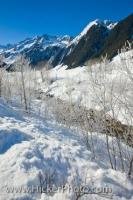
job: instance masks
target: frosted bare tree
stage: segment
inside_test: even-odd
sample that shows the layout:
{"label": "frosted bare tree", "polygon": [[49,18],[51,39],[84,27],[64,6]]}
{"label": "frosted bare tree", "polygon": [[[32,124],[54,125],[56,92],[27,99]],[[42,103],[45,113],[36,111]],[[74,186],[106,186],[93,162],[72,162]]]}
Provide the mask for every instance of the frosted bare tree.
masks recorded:
{"label": "frosted bare tree", "polygon": [[3,83],[4,79],[5,69],[3,66],[4,62],[4,55],[0,55],[0,98],[2,95],[2,91]]}
{"label": "frosted bare tree", "polygon": [[[132,111],[133,105],[131,100],[133,97],[131,93],[133,86],[132,82],[133,78],[131,69],[133,58],[133,56],[128,57],[129,56],[121,54],[117,56],[118,61],[116,67],[114,62],[109,63],[104,57],[101,63],[94,66],[88,68],[89,76],[91,80],[94,93],[94,100],[96,104],[100,106],[101,114],[99,119],[94,123],[99,125],[99,131],[104,132],[106,136],[106,142],[107,148],[110,164],[113,169],[116,169],[119,161],[121,166],[122,171],[127,171],[127,167],[125,165],[125,160],[129,161],[128,162],[129,169],[131,169],[133,160],[131,155],[127,155],[127,154],[123,149],[121,142],[126,142],[127,145],[133,145],[133,129],[131,125],[133,120]],[[121,115],[125,121],[125,124],[119,121]],[[112,145],[109,140],[109,136],[113,136],[112,141]],[[127,91],[130,91],[130,95],[127,96]],[[129,174],[132,172],[129,170]],[[119,73],[118,71],[119,68]],[[130,120],[130,125],[129,123]]]}
{"label": "frosted bare tree", "polygon": [[31,71],[30,70],[30,67],[29,60],[27,60],[24,56],[20,55],[21,56],[18,56],[15,63],[14,64],[14,68],[17,73],[17,76],[19,76],[20,80],[19,79],[21,88],[22,95],[22,99],[24,103],[24,107],[27,112],[28,110],[28,96],[27,89],[26,80],[26,76],[27,72]]}
{"label": "frosted bare tree", "polygon": [[[121,67],[123,71],[124,71],[128,81],[128,84],[125,84],[125,89],[130,88],[131,92],[133,87],[133,67],[132,69],[133,63],[133,53],[132,44],[127,41],[127,43],[123,48],[120,53],[121,53],[120,56]],[[125,118],[127,125],[129,122],[129,126],[131,124],[133,125],[133,101],[132,102],[133,97],[133,93],[132,91],[131,94],[127,96],[128,95],[123,95],[123,98],[120,99],[120,101],[124,106],[125,110]],[[132,154],[129,158],[129,166],[128,175],[129,177],[133,176],[133,156]],[[133,127],[132,126],[127,134],[125,134],[125,138],[131,140],[131,144],[133,144]],[[128,49],[128,53],[127,51]]]}

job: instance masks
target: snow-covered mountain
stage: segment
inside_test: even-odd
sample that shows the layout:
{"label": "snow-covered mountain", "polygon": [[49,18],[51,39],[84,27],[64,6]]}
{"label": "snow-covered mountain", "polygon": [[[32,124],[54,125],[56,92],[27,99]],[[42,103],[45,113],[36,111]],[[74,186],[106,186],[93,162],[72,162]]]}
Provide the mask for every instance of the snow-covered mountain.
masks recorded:
{"label": "snow-covered mountain", "polygon": [[33,38],[29,38],[25,39],[25,40],[13,45],[2,46],[1,44],[0,49],[0,53],[5,55],[5,62],[9,64],[13,64],[16,59],[16,55],[17,56],[20,54],[22,54],[26,56],[26,57],[30,59],[32,64],[35,65],[42,61],[44,62],[49,61],[50,61],[53,66],[57,66],[56,65],[61,63],[64,57],[69,54],[73,47],[75,47],[82,38],[82,37],[86,35],[90,28],[95,25],[101,25],[107,29],[109,30],[114,27],[115,23],[112,22],[107,20],[103,21],[102,21],[98,19],[97,20],[90,22],[80,34],[73,39],[73,38],[67,35],[59,37],[57,36],[48,36],[50,35],[37,36]]}
{"label": "snow-covered mountain", "polygon": [[32,38],[28,38],[14,45],[0,46],[0,54],[5,54],[5,63],[12,64],[16,60],[16,56],[22,54],[30,60],[32,65],[39,65],[40,63],[44,65],[45,62],[49,62],[54,67],[62,63],[66,65],[70,68],[76,67],[82,65],[89,60],[94,59],[99,59],[101,56],[108,55],[109,59],[111,59],[117,54],[119,49],[121,49],[127,40],[132,42],[133,28],[132,30],[133,24],[133,13],[131,15],[117,23],[109,20],[100,21],[102,20],[97,19],[89,23],[83,30],[82,32],[73,39],[72,37],[66,35],[62,37],[45,35]]}
{"label": "snow-covered mountain", "polygon": [[79,35],[73,39],[69,47],[69,50],[66,56],[64,57],[63,62],[65,64],[69,67],[67,68],[72,68],[77,67],[84,64],[85,63],[89,60],[100,59],[102,55],[103,56],[107,55],[108,59],[112,59],[114,56],[118,54],[118,50],[122,50],[121,49],[125,44],[128,41],[132,43],[133,39],[132,34],[133,36],[133,14],[129,15],[129,16],[117,23],[117,22],[113,23],[113,22],[107,20],[101,21],[102,20],[97,20],[93,21],[87,25]]}
{"label": "snow-covered mountain", "polygon": [[80,40],[81,38],[85,36],[90,29],[94,26],[102,25],[103,26],[109,30],[113,29],[117,23],[118,22],[113,22],[109,20],[105,20],[103,21],[99,19],[97,19],[89,23],[88,24],[79,35],[74,38],[71,43],[71,44],[75,44],[73,43],[77,44]]}
{"label": "snow-covered mountain", "polygon": [[61,60],[61,56],[57,58],[58,54],[63,55],[65,51],[66,47],[67,47],[71,40],[71,37],[67,36],[58,37],[56,36],[42,35],[44,36],[37,36],[33,38],[29,38],[25,39],[25,40],[13,45],[8,45],[4,47],[5,46],[0,46],[0,53],[3,53],[5,57],[5,62],[9,64],[12,64],[15,60],[17,55],[18,56],[20,54],[24,54],[26,57],[30,59],[32,64],[36,65],[38,62],[42,61],[46,61],[51,60],[51,62],[55,62],[55,58],[56,59],[58,64]]}
{"label": "snow-covered mountain", "polygon": [[107,20],[103,21],[96,19],[88,24],[79,35],[72,40],[69,46],[68,51],[66,55],[63,60],[63,63],[67,65],[70,68],[76,67],[83,64],[88,60],[95,56],[101,49],[104,44],[105,41],[111,31],[115,26],[117,24]]}

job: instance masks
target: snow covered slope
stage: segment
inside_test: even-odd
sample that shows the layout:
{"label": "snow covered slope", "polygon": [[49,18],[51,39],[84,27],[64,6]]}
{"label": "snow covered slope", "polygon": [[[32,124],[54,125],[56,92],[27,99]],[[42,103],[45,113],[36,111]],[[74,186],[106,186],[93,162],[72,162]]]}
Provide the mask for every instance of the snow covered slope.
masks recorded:
{"label": "snow covered slope", "polygon": [[[133,50],[123,53],[115,57],[112,62],[99,63],[92,65],[88,63],[88,66],[80,67],[68,70],[66,66],[58,66],[51,70],[51,79],[55,80],[50,87],[50,94],[63,100],[87,107],[88,109],[92,109],[101,111],[105,109],[105,112],[114,117],[119,120],[123,123],[128,124],[133,124],[133,119],[129,113],[126,109],[125,104],[127,104],[127,109],[130,109],[131,113],[133,113],[133,108],[132,104],[133,94],[132,90],[133,84],[132,78],[133,76],[133,70],[132,66],[133,60]],[[104,88],[105,90],[105,108],[102,104],[104,96]],[[114,107],[114,112],[112,109],[112,103]],[[43,84],[42,89],[43,91]]]}
{"label": "snow covered slope", "polygon": [[[37,114],[33,113],[29,116],[22,114],[17,107],[12,108],[2,100],[0,100],[0,200],[42,200],[46,199],[53,200],[76,200],[76,194],[74,191],[74,187],[86,185],[92,189],[97,188],[96,193],[94,194],[83,195],[82,199],[94,199],[98,198],[100,200],[111,198],[119,200],[133,199],[132,186],[132,182],[127,178],[125,174],[118,170],[115,171],[110,168],[106,146],[105,137],[99,133],[92,134],[95,145],[95,150],[97,153],[97,158],[95,161],[92,153],[88,150],[82,139],[81,135],[53,122],[44,120],[44,118],[38,117]],[[67,188],[53,193],[39,193],[35,188],[43,186],[45,188],[49,183],[53,187],[63,187],[63,185],[70,185],[72,189],[70,192]],[[124,154],[129,156],[132,152],[132,150],[123,145]],[[103,187],[109,187],[109,193],[97,193]],[[110,138],[111,144],[113,139]],[[119,160],[117,160],[118,164]]]}

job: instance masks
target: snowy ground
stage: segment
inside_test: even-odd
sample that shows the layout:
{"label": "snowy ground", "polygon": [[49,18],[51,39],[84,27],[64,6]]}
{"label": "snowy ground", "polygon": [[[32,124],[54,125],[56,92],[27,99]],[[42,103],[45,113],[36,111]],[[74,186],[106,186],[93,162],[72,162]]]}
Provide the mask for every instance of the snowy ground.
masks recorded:
{"label": "snowy ground", "polygon": [[[89,109],[100,110],[104,110],[108,114],[114,118],[119,120],[125,124],[133,124],[133,105],[132,101],[133,97],[133,54],[132,50],[126,53],[122,53],[114,58],[112,62],[107,62],[100,64],[96,64],[92,65],[88,64],[89,66],[73,68],[75,69],[66,70],[67,66],[58,66],[51,70],[49,74],[50,78],[53,82],[48,89],[49,93],[61,99],[75,104],[84,106]],[[47,91],[43,84],[41,86],[43,91]],[[102,104],[105,100],[105,105]]]}
{"label": "snowy ground", "polygon": [[[10,107],[2,100],[0,100],[0,190],[0,200],[40,200],[53,199],[60,200],[67,199],[76,200],[75,193],[66,191],[63,194],[62,192],[46,194],[42,194],[35,192],[26,193],[24,188],[34,186],[40,186],[40,183],[43,178],[50,177],[47,181],[51,183],[54,186],[61,186],[65,184],[70,184],[74,188],[77,184],[81,185],[85,184],[89,187],[109,187],[111,192],[107,194],[90,194],[82,197],[81,199],[94,199],[103,200],[111,197],[115,200],[120,199],[124,200],[127,199],[133,200],[133,182],[126,177],[126,175],[119,170],[115,171],[110,168],[106,150],[105,138],[99,134],[94,133],[95,149],[97,153],[97,159],[94,161],[93,154],[87,150],[80,135],[60,125],[53,122],[47,121],[42,118],[40,118],[34,113],[29,116],[20,112],[17,107]],[[132,150],[128,148],[128,154],[132,153]],[[126,153],[128,147],[124,146]],[[15,186],[18,190],[14,189]],[[43,177],[42,179],[38,177]]]}
{"label": "snowy ground", "polygon": [[[0,99],[0,200],[70,200],[87,199],[102,200],[110,198],[117,200],[133,200],[133,180],[129,179],[122,169],[118,147],[117,138],[113,138],[109,137],[109,144],[111,153],[113,154],[112,150],[114,149],[116,156],[116,170],[111,169],[108,154],[106,136],[99,133],[99,132],[88,134],[91,150],[87,148],[82,133],[75,129],[71,129],[55,122],[51,110],[57,105],[51,103],[52,101],[45,102],[43,98],[46,94],[54,95],[54,99],[58,98],[70,104],[81,105],[89,109],[100,110],[104,110],[109,115],[128,125],[133,123],[133,105],[132,101],[133,97],[133,82],[132,78],[133,70],[132,66],[133,60],[133,51],[115,57],[113,61],[104,65],[96,64],[92,66],[80,67],[66,71],[66,66],[58,66],[48,72],[47,77],[48,81],[43,82],[40,71],[25,72],[26,78],[28,101],[31,107],[30,115],[26,114],[17,103],[7,104],[4,100]],[[20,98],[21,86],[20,72],[4,74],[8,78],[3,87],[3,91],[6,99],[9,100],[11,97],[8,89],[12,85],[11,95]],[[129,168],[129,161],[133,153],[133,149],[121,143],[122,154],[125,171]],[[53,193],[43,193],[36,191],[37,187],[46,187],[49,185],[62,188],[64,184],[66,189]],[[91,189],[92,194],[81,195],[80,199],[77,193],[73,191],[75,187],[80,187],[85,185]],[[97,192],[104,187],[109,188],[110,192],[108,194]],[[38,95],[41,90],[42,99],[36,99],[36,91]],[[71,188],[71,191],[68,190],[68,184]],[[102,103],[105,99],[105,106]],[[32,187],[36,188],[33,192]],[[94,149],[92,150],[92,141]]]}

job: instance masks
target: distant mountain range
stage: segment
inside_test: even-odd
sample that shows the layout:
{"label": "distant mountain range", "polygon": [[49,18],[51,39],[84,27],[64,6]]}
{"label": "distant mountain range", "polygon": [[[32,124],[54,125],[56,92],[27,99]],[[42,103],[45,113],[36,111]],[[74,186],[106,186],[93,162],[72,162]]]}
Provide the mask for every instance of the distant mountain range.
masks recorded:
{"label": "distant mountain range", "polygon": [[119,22],[113,22],[106,20],[105,21],[97,20],[90,22],[80,34],[74,38],[67,36],[60,36],[62,37],[45,35],[41,36],[38,36],[34,38],[28,38],[16,44],[12,45],[8,45],[4,46],[0,45],[0,54],[4,54],[5,58],[5,62],[7,65],[7,67],[11,65],[15,62],[17,55],[21,54],[28,58],[33,66],[37,66],[41,63],[49,62],[53,67],[59,64],[63,64],[68,65],[68,68],[73,68],[83,64],[89,60],[98,59],[102,56],[107,54],[109,59],[113,58],[117,53],[119,49],[121,49],[127,40],[131,42],[133,41],[133,13],[131,15],[124,19]]}
{"label": "distant mountain range", "polygon": [[38,63],[43,61],[44,62],[48,61],[55,66],[56,64],[61,63],[62,59],[63,58],[66,51],[66,49],[71,40],[71,37],[66,35],[67,36],[60,37],[54,36],[45,35],[41,36],[38,36],[34,38],[29,38],[25,39],[25,40],[13,45],[1,46],[0,49],[0,53],[5,55],[5,62],[9,65],[13,64],[15,61],[17,56],[21,54],[22,55],[23,55],[29,59],[30,59],[32,65],[37,65]]}

